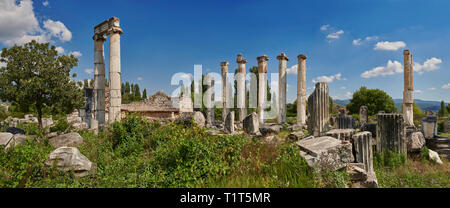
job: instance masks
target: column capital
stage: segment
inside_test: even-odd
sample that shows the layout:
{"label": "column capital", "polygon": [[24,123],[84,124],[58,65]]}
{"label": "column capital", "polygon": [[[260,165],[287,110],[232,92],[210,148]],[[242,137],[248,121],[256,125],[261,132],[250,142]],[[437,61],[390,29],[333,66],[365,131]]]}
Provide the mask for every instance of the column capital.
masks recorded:
{"label": "column capital", "polygon": [[301,54],[298,56],[298,60],[306,60],[307,58],[307,56],[303,54]]}
{"label": "column capital", "polygon": [[263,56],[257,57],[257,59],[258,63],[267,62],[269,60],[268,56],[264,55]]}
{"label": "column capital", "polygon": [[221,65],[223,67],[228,66],[230,64],[227,62],[221,62],[220,66]]}
{"label": "column capital", "polygon": [[106,41],[107,39],[104,35],[100,35],[96,34],[93,36],[93,40],[96,41]]}
{"label": "column capital", "polygon": [[242,54],[238,54],[237,57],[237,63],[239,64],[243,64],[247,63],[247,60],[242,58]]}
{"label": "column capital", "polygon": [[119,27],[113,27],[111,28],[107,31],[108,36],[109,35],[114,34],[122,34],[123,32],[123,30]]}
{"label": "column capital", "polygon": [[282,55],[277,56],[277,59],[281,61],[282,60],[290,61],[289,60],[289,58],[283,53],[280,54]]}
{"label": "column capital", "polygon": [[410,55],[411,51],[409,50],[404,50],[403,53],[405,55]]}

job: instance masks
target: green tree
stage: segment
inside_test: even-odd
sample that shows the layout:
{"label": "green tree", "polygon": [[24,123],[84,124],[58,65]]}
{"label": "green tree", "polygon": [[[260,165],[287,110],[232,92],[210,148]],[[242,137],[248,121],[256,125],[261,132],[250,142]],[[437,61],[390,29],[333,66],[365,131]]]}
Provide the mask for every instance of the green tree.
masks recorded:
{"label": "green tree", "polygon": [[443,101],[441,101],[441,107],[438,113],[438,114],[440,117],[444,117],[447,116],[448,113],[447,108],[445,105],[445,102]]}
{"label": "green tree", "polygon": [[364,86],[354,93],[352,98],[349,103],[346,107],[350,114],[358,114],[361,106],[368,106],[368,115],[375,115],[380,111],[384,111],[389,112],[396,111],[397,109],[393,100],[387,93],[379,89],[368,89]]}
{"label": "green tree", "polygon": [[414,119],[419,119],[425,116],[424,112],[418,107],[415,101],[413,103],[413,113]]}
{"label": "green tree", "polygon": [[145,99],[147,98],[147,92],[145,87],[142,94],[142,98]]}
{"label": "green tree", "polygon": [[127,94],[131,93],[130,85],[128,81],[125,83],[125,93]]}
{"label": "green tree", "polygon": [[136,101],[138,101],[142,99],[140,89],[138,84],[135,84],[134,99]]}
{"label": "green tree", "polygon": [[8,49],[3,48],[0,58],[0,62],[6,63],[6,67],[0,67],[0,99],[4,101],[8,101],[19,104],[23,106],[34,106],[38,115],[39,126],[42,127],[42,120],[43,110],[45,109],[52,113],[70,113],[75,109],[81,107],[83,103],[83,93],[75,81],[71,80],[70,72],[73,67],[77,65],[78,59],[72,55],[67,55],[59,56],[55,46],[52,46],[48,43],[39,43],[34,40],[22,46],[16,45]]}

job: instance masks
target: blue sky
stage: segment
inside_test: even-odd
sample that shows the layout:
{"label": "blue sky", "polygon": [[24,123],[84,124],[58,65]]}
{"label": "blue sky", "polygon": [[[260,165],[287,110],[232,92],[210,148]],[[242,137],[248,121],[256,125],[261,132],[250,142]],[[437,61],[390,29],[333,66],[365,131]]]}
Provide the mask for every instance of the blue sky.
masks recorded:
{"label": "blue sky", "polygon": [[[296,66],[298,54],[307,54],[307,87],[310,94],[315,81],[329,81],[331,97],[345,99],[362,86],[382,89],[394,98],[401,98],[403,90],[403,49],[410,49],[414,57],[415,67],[414,81],[416,93],[415,98],[429,100],[444,100],[450,103],[450,62],[450,1],[408,1],[404,0],[376,1],[353,0],[345,1],[213,1],[176,1],[110,0],[106,1],[44,0],[0,0],[0,47],[8,47],[15,43],[20,44],[26,40],[37,39],[50,42],[61,50],[61,54],[73,53],[79,57],[79,66],[74,69],[80,80],[93,78],[93,26],[113,16],[120,18],[124,33],[121,37],[122,80],[140,84],[141,89],[146,88],[150,95],[161,89],[169,94],[177,87],[170,85],[172,75],[178,72],[193,73],[194,64],[202,64],[204,71],[220,72],[220,62],[229,61],[231,73],[237,68],[236,55],[241,52],[248,61],[247,68],[257,65],[256,56],[269,55],[268,73],[278,73],[278,61],[275,57],[283,51],[289,57],[288,68]],[[288,74],[288,101],[292,102],[296,95],[296,74]],[[104,50],[108,58],[108,41]]]}

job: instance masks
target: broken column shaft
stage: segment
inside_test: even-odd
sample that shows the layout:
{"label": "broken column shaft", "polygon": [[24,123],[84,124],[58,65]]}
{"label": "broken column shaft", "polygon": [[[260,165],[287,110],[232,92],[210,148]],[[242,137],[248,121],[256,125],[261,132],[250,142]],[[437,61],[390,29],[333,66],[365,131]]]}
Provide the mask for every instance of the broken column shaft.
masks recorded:
{"label": "broken column shaft", "polygon": [[371,173],[374,172],[373,165],[373,157],[372,140],[372,136],[371,132],[364,131],[353,135],[353,142],[355,153],[355,158],[357,163],[362,163],[366,166],[365,167],[367,173]]}
{"label": "broken column shaft", "polygon": [[242,54],[238,54],[237,57],[238,71],[237,69],[238,75],[236,76],[237,86],[237,106],[239,114],[239,121],[243,123],[243,121],[247,115],[246,100],[246,66],[247,60],[242,58]]}
{"label": "broken column shaft", "polygon": [[377,113],[376,142],[376,147],[378,154],[389,150],[390,151],[398,153],[407,153],[407,148],[405,138],[406,134],[406,130],[403,116],[399,114],[393,113],[385,114],[387,113]]}
{"label": "broken column shaft", "polygon": [[229,63],[227,62],[222,62],[221,65],[222,86],[222,106],[223,104],[222,111],[222,119],[224,123],[228,112],[227,107],[229,99],[228,96],[228,89],[227,91],[228,83],[228,67]]}
{"label": "broken column shaft", "polygon": [[410,50],[405,50],[403,54],[404,54],[404,82],[403,103],[403,115],[407,126],[414,126],[413,119],[413,109],[414,93],[413,72],[413,60]]}
{"label": "broken column shaft", "polygon": [[329,93],[328,84],[325,82],[320,82],[316,84],[314,92],[309,96],[308,101],[308,130],[311,135],[318,136],[323,136],[329,129]]}
{"label": "broken column shaft", "polygon": [[104,43],[107,38],[102,35],[96,35],[93,37],[94,41],[94,116],[97,121],[98,125],[102,125],[105,124],[105,81],[106,83],[105,76],[105,64],[104,47]]}
{"label": "broken column shaft", "polygon": [[[121,63],[120,40],[120,35],[122,34],[122,30],[117,25],[114,27],[112,27],[108,33],[110,37],[110,51],[109,77],[110,83],[109,87],[110,93],[110,100],[108,122],[111,123],[121,120]],[[119,22],[118,18],[109,21]]]}

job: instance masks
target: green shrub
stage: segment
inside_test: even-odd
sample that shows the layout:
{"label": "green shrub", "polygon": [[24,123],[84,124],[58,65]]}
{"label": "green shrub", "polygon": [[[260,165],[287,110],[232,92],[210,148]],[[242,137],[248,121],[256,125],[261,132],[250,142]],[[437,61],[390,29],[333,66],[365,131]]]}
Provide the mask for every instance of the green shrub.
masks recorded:
{"label": "green shrub", "polygon": [[374,165],[378,167],[386,167],[384,166],[391,167],[398,167],[404,164],[405,164],[407,158],[405,153],[398,153],[391,151],[387,150],[382,153],[376,153],[374,159]]}
{"label": "green shrub", "polygon": [[54,117],[56,118],[55,124],[51,127],[50,126],[50,131],[52,132],[67,133],[71,130],[72,126],[67,122],[67,117],[63,115],[64,116],[58,116]]}

